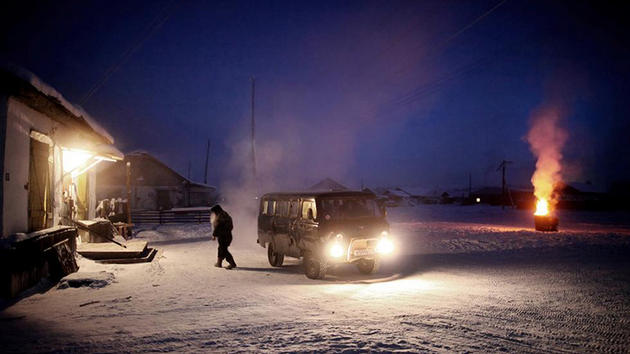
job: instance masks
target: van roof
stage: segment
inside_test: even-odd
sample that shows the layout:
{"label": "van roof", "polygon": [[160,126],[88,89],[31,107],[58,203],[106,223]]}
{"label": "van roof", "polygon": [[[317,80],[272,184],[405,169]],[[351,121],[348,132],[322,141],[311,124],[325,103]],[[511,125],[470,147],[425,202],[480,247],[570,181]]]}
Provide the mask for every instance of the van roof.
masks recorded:
{"label": "van roof", "polygon": [[282,192],[266,193],[260,198],[276,197],[278,198],[295,197],[305,198],[310,197],[316,198],[321,197],[351,197],[355,196],[366,197],[376,197],[374,193],[369,192],[359,191],[335,191],[313,192],[309,191],[297,192]]}

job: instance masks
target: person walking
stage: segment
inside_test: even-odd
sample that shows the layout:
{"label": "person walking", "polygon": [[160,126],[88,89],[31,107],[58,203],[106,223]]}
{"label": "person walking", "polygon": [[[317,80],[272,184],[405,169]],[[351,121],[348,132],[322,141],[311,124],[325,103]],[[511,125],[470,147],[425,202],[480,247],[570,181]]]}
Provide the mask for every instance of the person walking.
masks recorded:
{"label": "person walking", "polygon": [[232,241],[232,233],[233,225],[231,217],[218,203],[211,208],[211,221],[213,228],[213,239],[218,240],[218,257],[215,266],[221,268],[224,258],[229,264],[225,269],[231,269],[236,268],[236,264],[228,248]]}

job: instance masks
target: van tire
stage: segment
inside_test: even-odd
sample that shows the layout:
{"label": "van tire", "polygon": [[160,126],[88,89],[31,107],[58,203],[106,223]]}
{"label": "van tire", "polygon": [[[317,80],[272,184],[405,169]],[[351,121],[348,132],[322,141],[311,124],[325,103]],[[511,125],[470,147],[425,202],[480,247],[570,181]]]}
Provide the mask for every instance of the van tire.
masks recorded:
{"label": "van tire", "polygon": [[319,257],[309,253],[304,256],[303,264],[306,277],[313,279],[322,279],[325,277],[327,270],[327,262]]}
{"label": "van tire", "polygon": [[380,263],[377,259],[361,259],[363,260],[359,260],[356,264],[359,271],[363,274],[372,274],[378,271]]}
{"label": "van tire", "polygon": [[273,247],[273,243],[269,243],[267,247],[268,251],[268,260],[270,264],[271,265],[275,267],[281,267],[283,263],[284,258],[284,254],[275,251],[275,248]]}

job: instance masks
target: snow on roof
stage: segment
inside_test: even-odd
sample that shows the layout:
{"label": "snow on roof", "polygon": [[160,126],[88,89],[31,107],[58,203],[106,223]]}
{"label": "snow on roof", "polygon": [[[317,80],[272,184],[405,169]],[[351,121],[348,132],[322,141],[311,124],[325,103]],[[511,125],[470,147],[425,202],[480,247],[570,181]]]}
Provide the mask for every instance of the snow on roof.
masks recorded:
{"label": "snow on roof", "polygon": [[387,194],[397,196],[402,198],[406,198],[410,197],[410,194],[398,188],[394,188],[396,189],[389,189],[383,194]]}
{"label": "snow on roof", "polygon": [[98,152],[98,154],[117,160],[123,160],[124,158],[124,154],[114,146],[113,145],[105,144],[98,144],[94,150]]}
{"label": "snow on roof", "polygon": [[44,95],[54,98],[61,105],[77,118],[82,119],[94,132],[107,140],[110,144],[114,144],[114,139],[103,127],[98,124],[94,118],[84,111],[82,107],[73,104],[68,101],[55,89],[41,80],[41,79],[31,72],[18,66],[6,63],[3,63],[0,67],[19,78],[27,82]]}
{"label": "snow on roof", "polygon": [[314,185],[309,188],[308,189],[312,191],[338,191],[347,190],[348,188],[330,178],[326,178]]}

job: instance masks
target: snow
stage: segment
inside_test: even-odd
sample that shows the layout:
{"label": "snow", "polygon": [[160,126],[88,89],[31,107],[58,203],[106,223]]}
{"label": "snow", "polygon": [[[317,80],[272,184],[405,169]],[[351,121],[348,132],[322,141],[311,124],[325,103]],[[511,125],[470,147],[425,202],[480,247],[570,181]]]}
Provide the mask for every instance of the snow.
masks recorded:
{"label": "snow", "polygon": [[0,239],[0,249],[6,249],[14,247],[18,243],[23,242],[27,240],[40,237],[44,235],[60,231],[66,229],[73,228],[69,226],[57,225],[43,230],[36,231],[29,233],[15,233],[8,236]]}
{"label": "snow", "polygon": [[[114,138],[93,118],[79,106],[73,104],[68,101],[55,89],[44,82],[38,77],[36,75],[25,69],[11,64],[3,63],[2,68],[12,73],[21,79],[27,82],[44,95],[49,96],[57,100],[59,103],[76,117],[83,119],[86,123],[93,131],[107,140],[110,144],[114,144]],[[116,150],[117,156],[122,154]]]}
{"label": "snow", "polygon": [[95,289],[104,287],[110,284],[115,281],[115,276],[113,273],[105,271],[95,272],[87,272],[83,271],[81,272],[73,273],[65,277],[59,282],[58,289],[62,289],[84,287],[89,287]]}
{"label": "snow", "polygon": [[[51,287],[34,293],[5,308],[0,315],[4,327],[0,335],[4,351],[87,351],[112,352],[163,351],[221,351],[240,352],[263,351],[405,351],[417,352],[487,351],[538,352],[543,351],[626,352],[630,345],[630,219],[628,213],[561,212],[559,233],[534,232],[531,212],[485,206],[426,205],[388,209],[392,235],[396,236],[400,253],[385,261],[378,275],[360,275],[352,265],[332,270],[325,280],[316,281],[305,278],[299,261],[287,258],[282,268],[268,266],[265,250],[256,244],[254,233],[236,233],[232,251],[239,266],[236,270],[215,269],[216,242],[210,240],[209,224],[165,225],[139,225],[137,236],[160,250],[153,263],[126,265],[104,265],[79,258],[80,271],[74,277],[81,279],[112,279],[103,287]],[[245,223],[251,226],[252,220],[235,219],[236,227]]]}

